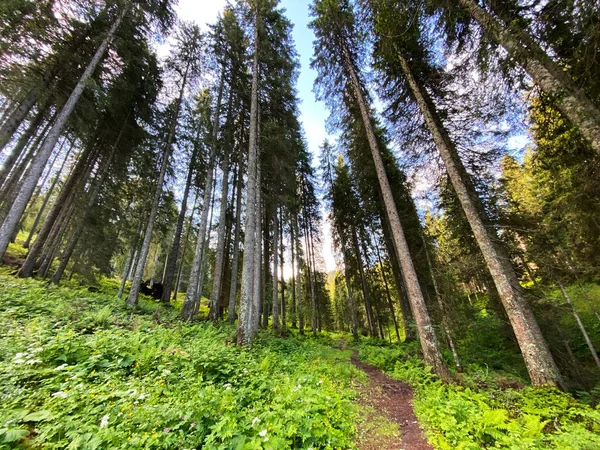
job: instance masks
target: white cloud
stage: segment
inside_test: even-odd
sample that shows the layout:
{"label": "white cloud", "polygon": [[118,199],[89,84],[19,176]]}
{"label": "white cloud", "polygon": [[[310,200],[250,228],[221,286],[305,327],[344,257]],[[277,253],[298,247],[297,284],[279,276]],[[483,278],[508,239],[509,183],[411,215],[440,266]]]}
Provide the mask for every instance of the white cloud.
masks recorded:
{"label": "white cloud", "polygon": [[218,13],[222,11],[227,4],[226,0],[179,0],[178,4],[175,8],[180,19],[195,22],[205,30],[207,29],[207,24],[211,24],[214,23]]}

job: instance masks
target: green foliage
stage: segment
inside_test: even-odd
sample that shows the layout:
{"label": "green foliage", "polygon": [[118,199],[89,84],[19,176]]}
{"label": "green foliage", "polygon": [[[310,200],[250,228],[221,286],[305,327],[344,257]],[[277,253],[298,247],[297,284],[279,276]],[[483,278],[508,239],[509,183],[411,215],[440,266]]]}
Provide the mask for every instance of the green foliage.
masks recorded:
{"label": "green foliage", "polygon": [[432,375],[417,355],[417,346],[412,343],[408,345],[376,346],[362,342],[358,347],[361,359],[380,368],[393,377],[411,383],[415,390],[414,406],[416,415],[425,427],[429,440],[437,450],[474,450],[482,448],[496,448],[517,450],[528,449],[558,449],[583,450],[599,448],[600,442],[600,411],[574,399],[571,395],[552,389],[539,389],[528,387],[521,389],[510,387],[514,380],[508,380],[504,375],[493,372],[482,372],[476,369],[462,376],[460,385],[443,384]]}
{"label": "green foliage", "polygon": [[349,355],[311,340],[279,339],[265,333],[251,349],[234,346],[235,329],[227,325],[219,328],[207,323],[183,323],[177,319],[177,311],[140,299],[140,309],[131,314],[114,296],[114,282],[101,282],[95,294],[86,289],[49,286],[34,280],[19,280],[0,273],[0,340],[0,381],[2,385],[0,416],[0,449],[17,448],[85,449],[106,448],[212,448],[216,449],[301,448],[352,448],[357,411],[352,402],[355,394],[351,387],[359,372],[348,363]]}

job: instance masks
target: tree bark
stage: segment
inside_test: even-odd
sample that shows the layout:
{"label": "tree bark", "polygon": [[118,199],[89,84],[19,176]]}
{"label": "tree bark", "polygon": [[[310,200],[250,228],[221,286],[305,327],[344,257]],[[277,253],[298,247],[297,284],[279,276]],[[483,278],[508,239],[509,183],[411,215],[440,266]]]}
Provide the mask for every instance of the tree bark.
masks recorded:
{"label": "tree bark", "polygon": [[107,35],[97,50],[58,116],[43,145],[32,162],[32,170],[23,182],[19,193],[0,229],[0,259],[4,256],[12,235],[28,203],[46,164],[72,112],[85,89],[87,82],[93,74],[104,55],[129,8],[128,4],[122,11],[113,24]]}
{"label": "tree bark", "polygon": [[215,160],[221,105],[224,87],[224,78],[225,72],[223,67],[219,83],[217,102],[213,122],[212,139],[209,157],[208,167],[203,198],[202,212],[199,226],[198,237],[188,284],[184,301],[181,312],[182,319],[189,321],[193,318],[199,286],[200,274],[204,258],[205,242],[209,210],[211,205],[212,190]]}
{"label": "tree bark", "polygon": [[385,213],[381,213],[381,219],[383,236],[387,254],[389,258],[397,294],[399,300],[401,315],[401,320],[405,341],[410,341],[415,339],[415,334],[411,325],[414,324],[414,318],[412,314],[411,307],[404,284],[402,271],[398,260],[391,234],[392,234],[387,217]]}
{"label": "tree bark", "polygon": [[292,328],[297,328],[297,312],[296,289],[296,275],[295,248],[295,237],[294,226],[293,221],[290,221],[290,240],[291,262],[292,273],[291,280],[291,293],[292,297],[291,312],[291,324]]}
{"label": "tree bark", "polygon": [[373,233],[373,241],[375,248],[379,264],[382,277],[384,284],[389,307],[395,330],[396,336],[399,343],[401,341],[398,324],[395,313],[392,298],[390,292],[386,274],[385,275],[385,270],[376,236]]}
{"label": "tree bark", "polygon": [[275,208],[275,212],[273,218],[273,270],[272,281],[273,285],[272,300],[273,331],[277,334],[280,332],[279,313],[278,286],[278,266],[279,230],[277,216],[277,208]]}
{"label": "tree bark", "polygon": [[129,114],[122,126],[118,136],[108,155],[105,158],[104,164],[97,174],[91,189],[88,201],[78,224],[69,242],[65,248],[61,256],[61,260],[57,269],[53,276],[52,281],[55,284],[59,284],[62,277],[75,248],[85,228],[86,222],[92,211],[107,175],[118,145],[123,135],[129,116]]}
{"label": "tree bark", "polygon": [[347,47],[343,45],[346,69],[350,76],[353,94],[358,104],[367,136],[384,202],[399,262],[401,264],[412,312],[414,314],[425,361],[442,380],[450,380],[451,376],[442,357],[438,342],[426,306],[401,223],[385,169],[371,121],[370,111],[365,101],[360,82],[349,51]]}
{"label": "tree bark", "polygon": [[93,148],[89,146],[81,153],[78,161],[54,203],[28,253],[27,257],[18,274],[21,277],[28,277],[32,276],[39,258],[55,224],[61,212],[66,210],[66,205],[75,193],[77,187],[91,170],[95,162],[98,155],[97,148]]}
{"label": "tree bark", "polygon": [[234,323],[235,317],[237,290],[238,281],[240,244],[241,222],[242,197],[243,179],[243,162],[242,153],[240,152],[239,156],[238,167],[239,175],[237,183],[235,227],[233,242],[233,250],[231,274],[231,284],[229,296],[228,315],[228,323]]}
{"label": "tree bark", "polygon": [[60,168],[57,172],[45,196],[41,206],[36,217],[26,240],[22,247],[27,249],[29,248],[34,235],[35,234],[41,220],[44,212],[55,188],[58,182],[71,153],[74,147],[72,143],[64,158],[61,164]]}
{"label": "tree bark", "polygon": [[248,333],[248,325],[251,317],[254,274],[253,254],[255,250],[257,205],[255,204],[257,185],[257,174],[258,160],[257,156],[258,116],[259,62],[259,51],[260,47],[259,34],[259,29],[261,21],[260,13],[257,7],[255,14],[254,37],[253,75],[252,80],[248,162],[247,200],[246,222],[244,240],[244,250],[242,268],[242,275],[238,324],[237,333],[237,345],[243,345],[253,338]]}
{"label": "tree bark", "polygon": [[345,236],[341,227],[338,227],[338,233],[340,237],[341,241],[343,261],[344,265],[344,276],[346,283],[349,305],[350,309],[351,329],[352,335],[356,342],[359,338],[358,329],[358,323],[356,313],[356,309],[354,301],[351,283],[351,277],[348,258],[346,242],[345,241]]}
{"label": "tree bark", "polygon": [[484,222],[485,213],[469,176],[450,137],[445,129],[432,101],[425,90],[413,76],[409,63],[403,56],[399,55],[400,64],[415,100],[419,106],[446,168],[449,177],[489,269],[518,341],[533,385],[539,386],[551,385],[564,389],[563,380],[520,285],[507,253],[499,241],[492,237],[488,224]]}
{"label": "tree bark", "polygon": [[[175,277],[175,272],[177,265],[181,243],[181,238],[187,210],[187,203],[193,179],[194,168],[198,150],[198,146],[195,142],[188,169],[187,177],[177,224],[169,254],[165,274],[162,281],[163,287],[163,292],[161,301],[167,304],[170,303],[170,298],[173,287],[173,281]],[[197,132],[196,140],[200,137]]]}
{"label": "tree bark", "polygon": [[226,230],[227,218],[227,205],[229,193],[229,151],[225,150],[221,169],[223,174],[222,189],[220,203],[218,235],[215,262],[215,266],[213,276],[213,283],[210,300],[211,305],[210,307],[209,318],[216,323],[219,318],[219,302],[221,295],[221,291],[223,280],[225,253]]}
{"label": "tree bark", "polygon": [[256,206],[255,245],[253,253],[254,261],[253,260],[254,268],[253,273],[254,277],[252,298],[251,319],[249,323],[250,326],[247,333],[248,338],[248,344],[252,344],[255,337],[258,331],[260,319],[261,298],[262,286],[261,268],[262,250],[262,200],[261,177],[261,170],[260,159],[257,154],[258,160],[257,173]]}
{"label": "tree bark", "polygon": [[372,337],[378,337],[377,331],[376,329],[370,293],[367,284],[363,266],[363,262],[360,247],[358,241],[356,229],[353,224],[352,229],[352,240],[361,282],[367,320],[369,331],[369,335]]}
{"label": "tree bark", "polygon": [[563,296],[569,305],[585,340],[592,355],[599,369],[600,367],[600,359],[588,334],[586,329],[577,312],[567,292],[562,283],[559,283],[559,287]]}
{"label": "tree bark", "polygon": [[[0,167],[0,186],[2,186],[12,168],[19,158],[31,139],[42,124],[46,115],[49,106],[45,106],[44,108],[40,109],[32,120],[27,128],[19,138],[15,146],[8,154]],[[0,146],[0,152],[2,149],[0,144]],[[2,138],[0,138],[1,143]]]}

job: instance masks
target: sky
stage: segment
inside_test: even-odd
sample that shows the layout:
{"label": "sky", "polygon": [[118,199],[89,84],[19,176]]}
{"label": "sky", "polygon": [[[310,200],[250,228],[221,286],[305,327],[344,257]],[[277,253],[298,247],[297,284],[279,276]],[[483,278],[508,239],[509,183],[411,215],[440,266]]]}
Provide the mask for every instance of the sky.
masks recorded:
{"label": "sky", "polygon": [[[298,92],[300,115],[309,149],[313,155],[318,155],[319,147],[328,136],[325,129],[325,122],[328,116],[328,112],[322,102],[317,102],[312,89],[317,73],[309,68],[312,52],[313,32],[308,27],[309,19],[309,5],[312,0],[282,0],[279,6],[286,10],[285,16],[294,24],[293,36],[301,67],[297,87]],[[176,10],[181,19],[194,21],[205,29],[207,24],[214,23],[218,13],[222,11],[226,4],[226,0],[179,0]],[[333,254],[329,222],[325,221],[323,225],[323,243],[322,250],[327,272],[335,270],[335,262]]]}

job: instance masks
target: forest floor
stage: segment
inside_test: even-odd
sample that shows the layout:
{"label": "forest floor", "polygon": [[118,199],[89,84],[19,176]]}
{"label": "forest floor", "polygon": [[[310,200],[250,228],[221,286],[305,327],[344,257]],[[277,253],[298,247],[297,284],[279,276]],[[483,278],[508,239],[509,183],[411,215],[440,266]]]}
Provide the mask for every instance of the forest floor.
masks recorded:
{"label": "forest floor", "polygon": [[[415,415],[412,404],[413,396],[413,390],[409,384],[392,378],[382,373],[374,367],[359,360],[355,351],[351,360],[356,367],[366,373],[369,379],[368,386],[360,393],[359,402],[366,412],[373,411],[364,423],[359,425],[359,439],[357,443],[360,450],[433,450],[433,448],[427,441]],[[383,424],[387,422],[396,425],[387,429],[397,431],[393,433],[387,432],[385,428],[379,425],[378,432],[370,433],[366,425]]]}
{"label": "forest floor", "polygon": [[489,369],[470,361],[456,384],[443,384],[425,367],[416,341],[395,344],[363,337],[356,343],[348,335],[323,332],[316,338],[291,329],[285,339],[263,330],[252,347],[235,346],[235,327],[225,324],[216,327],[205,321],[181,322],[177,308],[166,308],[143,295],[138,308],[130,311],[116,296],[118,280],[101,279],[95,287],[73,282],[58,287],[36,279],[17,279],[12,268],[1,268],[0,279],[0,450],[49,448],[116,449],[206,448],[211,449],[344,449],[375,450],[465,449],[591,450],[600,449],[600,389],[574,396],[551,389],[536,389],[525,385],[525,380],[506,370],[512,368],[499,350],[488,354],[484,362],[498,366]]}

